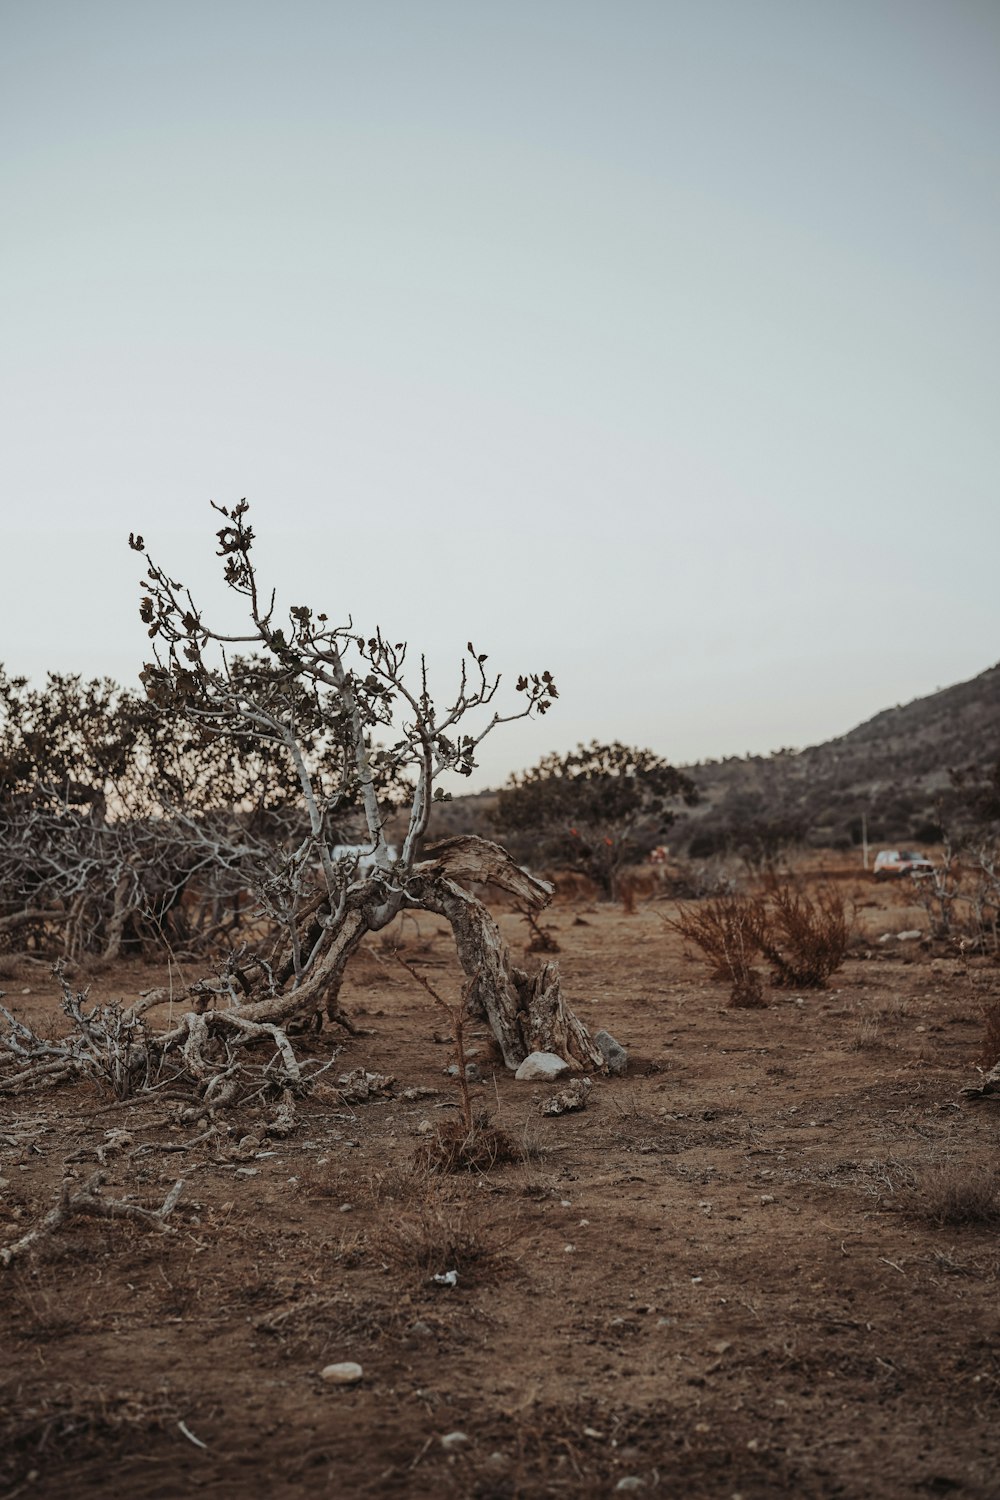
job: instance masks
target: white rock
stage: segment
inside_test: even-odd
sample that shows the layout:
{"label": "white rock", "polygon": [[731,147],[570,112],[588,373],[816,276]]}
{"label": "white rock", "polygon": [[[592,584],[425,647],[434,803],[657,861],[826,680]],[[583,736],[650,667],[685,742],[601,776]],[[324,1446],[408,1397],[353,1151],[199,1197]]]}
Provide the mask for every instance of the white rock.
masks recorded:
{"label": "white rock", "polygon": [[639,1476],[624,1476],[615,1487],[616,1491],[634,1491],[644,1487],[644,1482]]}
{"label": "white rock", "polygon": [[920,929],[902,931],[898,935],[898,941],[903,942],[920,940],[923,935]]}
{"label": "white rock", "polygon": [[533,1052],[525,1058],[516,1071],[515,1078],[520,1081],[549,1081],[559,1078],[569,1071],[569,1064],[556,1054],[545,1052]]}
{"label": "white rock", "polygon": [[461,1447],[469,1442],[468,1435],[460,1431],[454,1431],[442,1436],[440,1440],[441,1446],[447,1450],[452,1450]]}
{"label": "white rock", "polygon": [[359,1382],[363,1377],[363,1370],[361,1365],[354,1362],[342,1362],[326,1366],[320,1373],[323,1380],[332,1384],[347,1385]]}

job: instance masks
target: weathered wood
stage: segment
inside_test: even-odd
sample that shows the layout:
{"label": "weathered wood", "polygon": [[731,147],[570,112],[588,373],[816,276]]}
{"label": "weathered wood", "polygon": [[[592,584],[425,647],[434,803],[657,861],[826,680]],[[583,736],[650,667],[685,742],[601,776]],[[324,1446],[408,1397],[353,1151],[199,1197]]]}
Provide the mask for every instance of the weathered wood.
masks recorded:
{"label": "weathered wood", "polygon": [[[408,888],[409,903],[445,916],[452,928],[460,964],[470,980],[469,1009],[483,1016],[499,1046],[506,1066],[515,1070],[531,1050],[548,1050],[562,1056],[572,1068],[605,1071],[605,1061],[583,1024],[565,1004],[560,993],[558,967],[548,962],[534,977],[512,965],[509,950],[492,915],[478,898],[432,866],[420,866]],[[496,871],[507,878],[508,872],[497,862]],[[541,885],[518,871],[537,890]],[[518,870],[505,854],[506,866]]]}

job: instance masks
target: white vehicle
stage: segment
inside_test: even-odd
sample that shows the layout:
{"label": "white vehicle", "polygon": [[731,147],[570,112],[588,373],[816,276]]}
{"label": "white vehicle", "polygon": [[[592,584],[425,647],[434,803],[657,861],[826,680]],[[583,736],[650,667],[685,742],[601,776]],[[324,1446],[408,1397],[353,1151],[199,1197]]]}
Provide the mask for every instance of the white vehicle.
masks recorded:
{"label": "white vehicle", "polygon": [[933,872],[933,863],[920,852],[893,850],[882,850],[876,856],[873,873],[876,880],[882,880],[907,876],[924,876]]}

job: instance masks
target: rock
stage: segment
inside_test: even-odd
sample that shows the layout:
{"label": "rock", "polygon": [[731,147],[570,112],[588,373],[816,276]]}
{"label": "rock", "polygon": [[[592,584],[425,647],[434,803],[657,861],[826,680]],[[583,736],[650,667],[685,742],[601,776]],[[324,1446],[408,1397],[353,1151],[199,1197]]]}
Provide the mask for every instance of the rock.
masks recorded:
{"label": "rock", "polygon": [[902,931],[898,935],[898,941],[902,942],[915,941],[920,940],[923,935],[920,929]]}
{"label": "rock", "polygon": [[[466,1062],[465,1069],[465,1074],[467,1082],[478,1082],[482,1081],[482,1076],[478,1065],[474,1062]],[[459,1070],[458,1065],[453,1063],[448,1066],[445,1070],[447,1076],[455,1078],[459,1077]]]}
{"label": "rock", "polygon": [[556,1054],[538,1051],[530,1053],[516,1070],[515,1079],[519,1081],[552,1081],[562,1076],[569,1071],[569,1064]]}
{"label": "rock", "polygon": [[615,1487],[616,1491],[633,1491],[638,1490],[644,1487],[644,1481],[638,1476],[630,1475],[622,1478]]}
{"label": "rock", "polygon": [[348,1385],[358,1383],[363,1377],[363,1370],[361,1365],[354,1362],[342,1362],[326,1366],[320,1373],[323,1380],[328,1383],[342,1385]]}
{"label": "rock", "polygon": [[591,1080],[587,1078],[580,1078],[544,1102],[541,1109],[542,1115],[555,1116],[565,1113],[584,1109],[592,1086]]}
{"label": "rock", "polygon": [[599,1030],[592,1039],[604,1058],[608,1073],[613,1076],[621,1076],[626,1072],[628,1061],[628,1052],[605,1030]]}
{"label": "rock", "polygon": [[454,1431],[440,1437],[440,1445],[447,1450],[454,1450],[461,1447],[470,1441],[468,1435],[460,1431]]}

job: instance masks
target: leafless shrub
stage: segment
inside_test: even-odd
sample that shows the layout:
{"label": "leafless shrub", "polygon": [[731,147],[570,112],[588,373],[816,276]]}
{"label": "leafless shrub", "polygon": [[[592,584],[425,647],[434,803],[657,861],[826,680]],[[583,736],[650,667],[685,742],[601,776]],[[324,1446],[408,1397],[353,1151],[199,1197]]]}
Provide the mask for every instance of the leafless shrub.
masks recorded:
{"label": "leafless shrub", "polygon": [[521,905],[518,909],[521,917],[527,923],[529,931],[529,939],[524,949],[528,953],[556,953],[560,952],[560,946],[551,928],[542,926],[530,908]]}
{"label": "leafless shrub", "polygon": [[989,1227],[1000,1225],[1000,1170],[991,1165],[987,1167],[946,1164],[932,1169],[921,1180],[917,1212],[937,1227]]}
{"label": "leafless shrub", "polygon": [[460,1118],[443,1124],[421,1148],[418,1154],[422,1162],[432,1170],[454,1172],[463,1170],[486,1172],[496,1166],[519,1161],[524,1157],[515,1140],[503,1129],[492,1124],[484,1107],[474,1109],[469,1086],[469,1069],[464,1040],[470,999],[479,976],[474,974],[463,989],[460,999],[454,1004],[449,1004],[425,977],[397,952],[396,960],[427,992],[448,1017],[454,1034],[455,1078],[459,1093]]}
{"label": "leafless shrub", "polygon": [[696,906],[680,906],[676,918],[664,918],[666,924],[699,949],[711,966],[712,977],[729,983],[731,987],[730,1005],[749,1009],[765,1005],[760,977],[753,966],[762,949],[764,910],[760,900],[733,891],[712,897]]}
{"label": "leafless shrub", "polygon": [[841,894],[831,887],[823,887],[813,897],[791,884],[770,880],[767,885],[765,918],[761,925],[761,950],[772,966],[772,983],[783,988],[824,988],[828,979],[843,963],[847,950],[850,928],[847,905]]}

